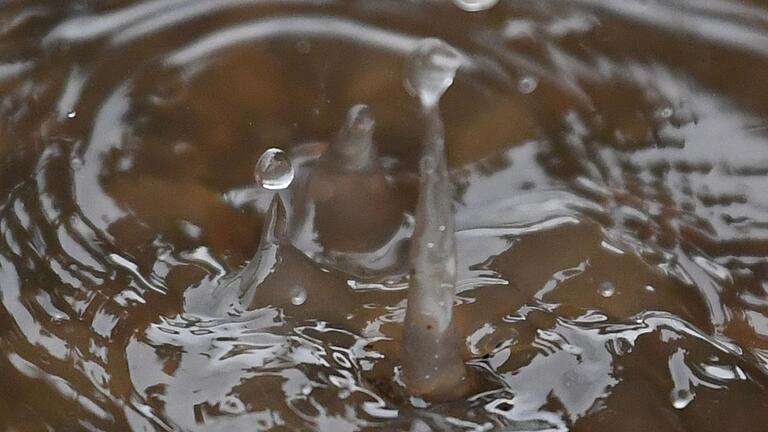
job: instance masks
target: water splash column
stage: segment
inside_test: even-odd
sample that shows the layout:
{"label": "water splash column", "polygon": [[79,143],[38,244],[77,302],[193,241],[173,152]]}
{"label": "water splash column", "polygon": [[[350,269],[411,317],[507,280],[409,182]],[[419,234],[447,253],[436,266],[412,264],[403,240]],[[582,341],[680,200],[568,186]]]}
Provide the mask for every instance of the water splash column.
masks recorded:
{"label": "water splash column", "polygon": [[444,146],[444,130],[439,111],[439,99],[450,86],[461,63],[461,55],[449,45],[439,39],[425,39],[415,49],[408,64],[405,85],[410,93],[419,98],[426,123],[426,133],[420,165],[420,187],[415,219],[415,230],[411,242],[411,271],[403,343],[403,375],[408,390],[413,394],[433,399],[451,399],[462,396],[469,385],[467,370],[462,358],[459,338],[453,316],[456,275],[456,253],[454,216],[452,207],[453,189],[449,178]]}

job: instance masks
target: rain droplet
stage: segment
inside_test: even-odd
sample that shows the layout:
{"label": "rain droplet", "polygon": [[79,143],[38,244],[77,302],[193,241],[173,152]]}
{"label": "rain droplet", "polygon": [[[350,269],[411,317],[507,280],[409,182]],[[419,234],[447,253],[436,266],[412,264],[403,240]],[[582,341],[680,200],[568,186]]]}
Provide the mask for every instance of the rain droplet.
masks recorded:
{"label": "rain droplet", "polygon": [[290,160],[284,152],[277,148],[269,148],[262,154],[257,163],[254,172],[254,176],[257,184],[265,189],[274,190],[282,190],[287,188],[293,180],[294,176],[294,171]]}
{"label": "rain droplet", "polygon": [[455,74],[462,62],[461,55],[457,50],[440,39],[429,38],[421,41],[411,54],[407,67],[405,85],[409,93],[420,98],[422,104],[426,107],[431,107],[435,106],[446,90],[452,85]]}
{"label": "rain droplet", "polygon": [[68,119],[72,119],[76,118],[77,114],[77,112],[75,111],[69,111],[66,115],[66,116]]}
{"label": "rain droplet", "polygon": [[446,226],[444,225],[440,225],[438,228],[438,229],[440,232],[444,232],[446,230]]}
{"label": "rain droplet", "polygon": [[312,386],[309,384],[302,386],[301,391],[302,395],[307,396],[311,394],[312,390]]}
{"label": "rain droplet", "polygon": [[680,410],[686,408],[694,398],[694,394],[688,389],[674,389],[671,394],[671,399],[673,407]]}
{"label": "rain droplet", "polygon": [[613,284],[609,282],[603,282],[598,289],[598,293],[603,297],[607,298],[612,297],[615,293],[615,288]]}
{"label": "rain droplet", "polygon": [[538,85],[538,80],[534,77],[530,76],[526,76],[521,78],[517,86],[518,91],[524,94],[529,94],[533,93],[536,89]]}
{"label": "rain droplet", "polygon": [[291,299],[291,303],[296,306],[300,306],[300,305],[304,304],[307,298],[307,292],[303,287],[299,286],[294,286],[290,292]]}
{"label": "rain droplet", "polygon": [[486,10],[491,8],[497,4],[499,0],[453,0],[454,4],[463,10],[471,12],[481,11]]}

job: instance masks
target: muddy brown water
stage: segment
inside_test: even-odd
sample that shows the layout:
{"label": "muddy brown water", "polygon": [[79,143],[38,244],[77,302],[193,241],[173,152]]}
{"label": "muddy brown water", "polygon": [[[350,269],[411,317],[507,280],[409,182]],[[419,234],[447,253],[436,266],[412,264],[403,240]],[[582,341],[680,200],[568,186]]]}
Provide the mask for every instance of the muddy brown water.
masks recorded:
{"label": "muddy brown water", "polygon": [[[763,1],[590,0],[504,1],[484,11],[468,12],[447,1],[294,1],[202,0],[8,1],[0,3],[0,429],[12,431],[402,430],[545,431],[766,431],[768,426],[768,6]],[[458,252],[456,317],[465,361],[481,383],[463,399],[437,403],[409,396],[401,380],[400,346],[406,294],[400,273],[382,285],[327,266],[293,249],[284,258],[291,270],[274,273],[265,302],[248,316],[202,322],[188,317],[188,299],[233,277],[255,253],[270,195],[254,186],[253,170],[260,153],[272,146],[297,154],[316,154],[333,138],[352,104],[368,103],[376,119],[375,139],[387,174],[398,191],[374,202],[367,198],[365,179],[344,178],[333,183],[337,201],[324,210],[324,246],[360,251],[388,236],[400,213],[415,208],[417,166],[424,130],[417,101],[402,87],[406,58],[414,43],[424,37],[440,37],[470,58],[441,102],[448,160],[455,189]]]}

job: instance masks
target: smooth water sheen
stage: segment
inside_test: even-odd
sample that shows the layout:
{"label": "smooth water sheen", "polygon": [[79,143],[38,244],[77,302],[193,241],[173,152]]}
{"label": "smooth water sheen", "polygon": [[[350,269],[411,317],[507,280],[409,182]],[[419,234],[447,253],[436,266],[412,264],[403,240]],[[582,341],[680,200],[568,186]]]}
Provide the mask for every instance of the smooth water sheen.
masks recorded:
{"label": "smooth water sheen", "polygon": [[[768,3],[756,0],[522,0],[516,1],[270,0],[10,1],[0,4],[0,430],[140,430],[633,431],[768,431],[768,80]],[[427,280],[443,280],[453,301],[434,321],[459,346],[433,351],[418,340],[426,334],[405,323],[409,310],[437,311],[408,304],[420,269],[436,269]],[[407,370],[452,364],[466,373],[459,392],[441,398],[420,390]],[[444,94],[432,99],[409,76],[458,68],[451,80],[429,81]],[[422,158],[443,124],[447,173]],[[414,63],[426,40],[455,48],[456,55]],[[453,196],[425,206],[427,183]],[[443,221],[419,216],[419,208],[453,208],[436,213]],[[422,261],[426,248],[445,258]],[[455,244],[455,276],[451,276],[451,243]]]}

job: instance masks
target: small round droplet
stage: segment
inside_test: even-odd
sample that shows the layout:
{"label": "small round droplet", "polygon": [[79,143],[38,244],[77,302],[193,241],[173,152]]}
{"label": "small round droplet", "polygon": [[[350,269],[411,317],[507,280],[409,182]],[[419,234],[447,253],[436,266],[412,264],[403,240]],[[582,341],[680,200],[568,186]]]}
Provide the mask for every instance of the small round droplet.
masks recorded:
{"label": "small round droplet", "polygon": [[76,118],[77,114],[77,112],[75,111],[69,111],[66,115],[66,116],[68,119],[72,119]]}
{"label": "small round droplet", "polygon": [[254,172],[254,176],[257,184],[265,189],[274,190],[282,190],[287,188],[293,180],[294,176],[294,171],[290,160],[286,154],[281,150],[277,148],[269,148],[262,154],[257,163]]}
{"label": "small round droplet", "polygon": [[427,107],[435,106],[444,93],[452,84],[456,73],[462,62],[461,54],[454,48],[440,39],[430,38],[421,41],[411,54],[407,65],[405,85],[409,93],[420,98],[422,104]]}
{"label": "small round droplet", "polygon": [[681,410],[687,407],[694,398],[694,394],[688,389],[674,389],[671,394],[671,398],[672,404],[675,409]]}
{"label": "small round droplet", "polygon": [[609,282],[603,282],[598,289],[598,293],[603,297],[607,298],[612,297],[615,293],[615,288],[613,284]]}
{"label": "small round droplet", "polygon": [[426,245],[426,247],[432,249],[430,248],[434,248],[435,244],[432,242],[428,242]]}
{"label": "small round droplet", "polygon": [[307,396],[311,394],[312,390],[312,386],[309,384],[302,386],[301,391],[302,395]]}
{"label": "small round droplet", "polygon": [[444,225],[440,225],[439,227],[438,225],[438,229],[440,232],[444,232],[446,230],[446,226]]}
{"label": "small round droplet", "polygon": [[519,80],[517,87],[518,91],[524,94],[529,94],[533,93],[536,89],[538,85],[538,81],[535,77],[531,76],[525,76]]}
{"label": "small round droplet", "polygon": [[491,8],[497,4],[499,0],[453,0],[454,4],[463,10],[471,12],[475,12],[480,11],[487,10]]}
{"label": "small round droplet", "polygon": [[644,289],[648,292],[652,293],[655,292],[655,288],[651,285],[645,285]]}
{"label": "small round droplet", "polygon": [[291,299],[291,303],[296,306],[299,306],[305,303],[307,299],[307,292],[302,286],[296,286],[291,289],[290,293]]}

